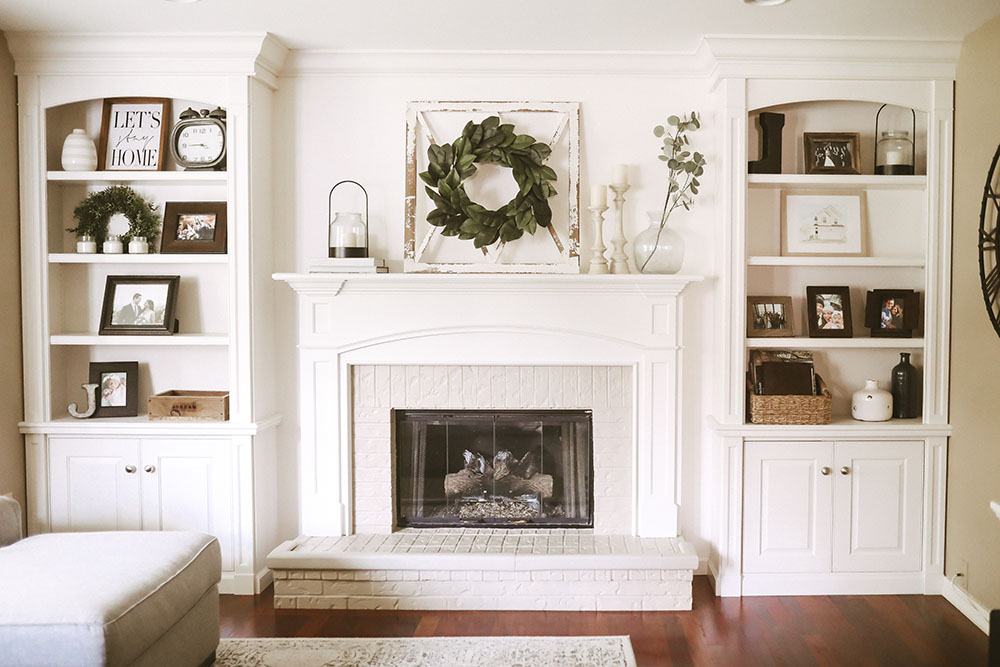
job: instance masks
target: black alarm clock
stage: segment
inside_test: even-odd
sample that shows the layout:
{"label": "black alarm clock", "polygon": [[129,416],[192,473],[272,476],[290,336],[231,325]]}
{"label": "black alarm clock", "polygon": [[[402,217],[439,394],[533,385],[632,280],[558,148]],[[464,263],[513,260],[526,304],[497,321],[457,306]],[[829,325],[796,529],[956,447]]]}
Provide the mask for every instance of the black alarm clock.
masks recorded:
{"label": "black alarm clock", "polygon": [[210,112],[206,108],[199,112],[189,108],[180,114],[180,119],[171,130],[170,152],[177,165],[189,170],[225,170],[227,145],[226,134],[225,111],[219,107]]}

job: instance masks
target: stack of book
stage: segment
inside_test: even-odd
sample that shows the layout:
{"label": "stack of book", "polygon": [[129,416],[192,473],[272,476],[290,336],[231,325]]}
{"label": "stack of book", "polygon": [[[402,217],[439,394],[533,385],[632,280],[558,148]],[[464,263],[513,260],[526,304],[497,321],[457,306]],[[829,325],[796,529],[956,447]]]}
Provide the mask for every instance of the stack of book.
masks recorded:
{"label": "stack of book", "polygon": [[384,259],[368,258],[318,258],[310,260],[308,269],[310,273],[389,273]]}
{"label": "stack of book", "polygon": [[817,395],[817,385],[812,352],[801,350],[751,350],[749,369],[750,381],[755,394],[760,396],[775,395]]}

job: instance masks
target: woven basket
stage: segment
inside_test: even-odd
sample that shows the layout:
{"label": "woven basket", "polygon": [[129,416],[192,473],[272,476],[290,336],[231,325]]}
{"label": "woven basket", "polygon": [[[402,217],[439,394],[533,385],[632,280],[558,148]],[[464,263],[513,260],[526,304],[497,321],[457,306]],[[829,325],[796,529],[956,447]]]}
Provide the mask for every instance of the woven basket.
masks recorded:
{"label": "woven basket", "polygon": [[815,396],[799,395],[758,395],[754,393],[751,384],[747,383],[749,398],[749,413],[751,423],[758,424],[787,425],[808,425],[829,424],[832,420],[832,397],[821,377],[817,373],[816,380],[820,395]]}

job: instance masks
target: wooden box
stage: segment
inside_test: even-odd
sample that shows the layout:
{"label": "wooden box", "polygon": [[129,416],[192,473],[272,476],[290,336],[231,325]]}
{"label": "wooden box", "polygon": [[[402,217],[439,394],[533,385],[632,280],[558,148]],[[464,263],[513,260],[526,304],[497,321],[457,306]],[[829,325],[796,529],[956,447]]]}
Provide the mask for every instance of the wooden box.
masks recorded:
{"label": "wooden box", "polygon": [[152,421],[229,421],[229,391],[181,390],[171,390],[148,397],[148,419]]}

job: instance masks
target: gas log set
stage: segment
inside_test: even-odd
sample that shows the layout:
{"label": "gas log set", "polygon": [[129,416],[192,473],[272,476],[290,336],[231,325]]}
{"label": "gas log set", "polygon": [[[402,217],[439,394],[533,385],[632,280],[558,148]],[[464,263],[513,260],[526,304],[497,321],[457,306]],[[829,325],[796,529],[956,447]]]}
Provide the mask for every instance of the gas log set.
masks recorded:
{"label": "gas log set", "polygon": [[490,459],[484,453],[465,450],[463,454],[464,467],[461,471],[445,475],[444,488],[447,499],[458,503],[458,514],[461,519],[478,519],[497,518],[511,520],[536,518],[541,515],[543,499],[551,498],[553,491],[553,476],[540,472],[534,456],[530,451],[517,459],[510,450],[500,450]]}

